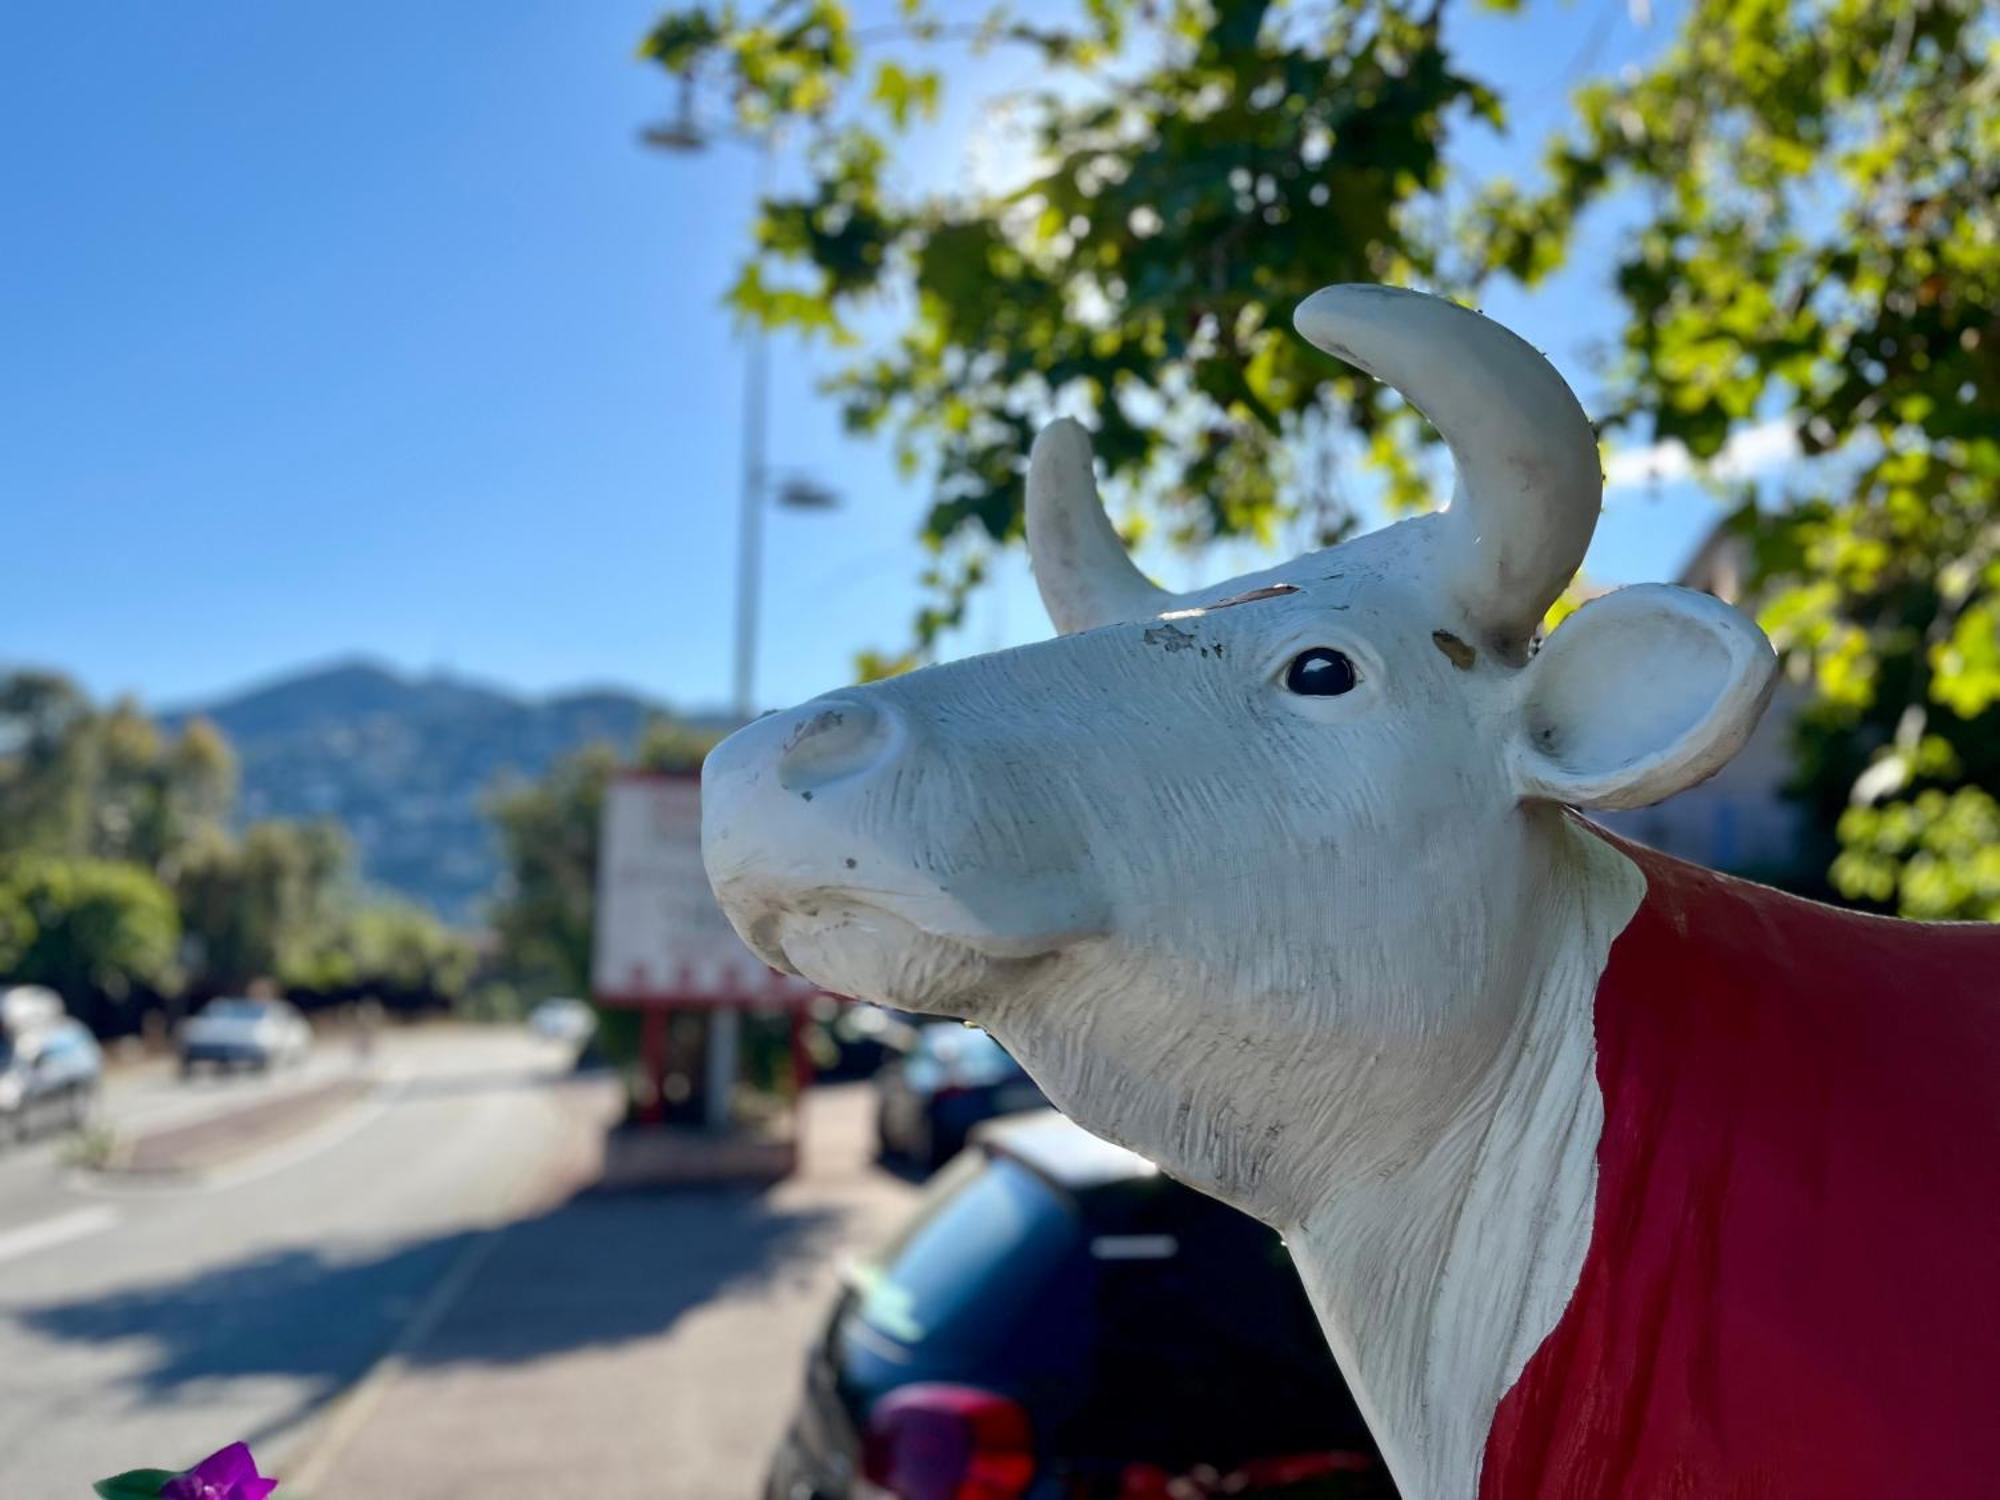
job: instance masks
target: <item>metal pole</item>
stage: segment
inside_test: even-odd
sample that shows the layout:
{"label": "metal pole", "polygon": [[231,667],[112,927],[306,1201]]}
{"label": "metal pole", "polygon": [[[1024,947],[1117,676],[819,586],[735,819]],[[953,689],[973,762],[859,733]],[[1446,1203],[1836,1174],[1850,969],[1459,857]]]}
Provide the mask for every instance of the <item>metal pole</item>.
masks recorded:
{"label": "metal pole", "polygon": [[[767,335],[761,323],[750,324],[746,354],[737,576],[733,709],[738,720],[746,722],[755,714],[755,677],[762,562],[763,516],[766,501],[768,408]],[[772,154],[768,140],[758,140],[754,203],[758,211],[769,192]]]}
{"label": "metal pole", "polygon": [[760,326],[751,331],[747,350],[744,405],[744,431],[737,563],[733,706],[737,719],[746,723],[756,712],[754,683],[760,597],[765,476],[765,444],[768,406],[767,337]]}
{"label": "metal pole", "polygon": [[[749,329],[746,359],[736,592],[733,707],[738,722],[747,722],[755,713],[755,667],[761,577],[768,407],[767,335],[759,323]],[[712,1128],[725,1130],[731,1123],[731,1100],[738,1071],[740,1016],[734,1008],[719,1007],[710,1014],[707,1054],[705,1122]],[[759,208],[769,189],[771,153],[768,142],[759,142],[755,202]]]}

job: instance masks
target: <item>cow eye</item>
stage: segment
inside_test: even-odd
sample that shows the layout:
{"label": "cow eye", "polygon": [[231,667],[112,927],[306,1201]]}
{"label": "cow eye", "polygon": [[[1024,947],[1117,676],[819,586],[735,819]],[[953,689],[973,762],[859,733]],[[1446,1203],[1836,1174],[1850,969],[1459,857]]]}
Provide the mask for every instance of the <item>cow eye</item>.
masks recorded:
{"label": "cow eye", "polygon": [[1343,654],[1330,648],[1316,647],[1299,654],[1289,665],[1284,679],[1288,691],[1304,696],[1335,696],[1346,693],[1356,685],[1356,673],[1350,660]]}

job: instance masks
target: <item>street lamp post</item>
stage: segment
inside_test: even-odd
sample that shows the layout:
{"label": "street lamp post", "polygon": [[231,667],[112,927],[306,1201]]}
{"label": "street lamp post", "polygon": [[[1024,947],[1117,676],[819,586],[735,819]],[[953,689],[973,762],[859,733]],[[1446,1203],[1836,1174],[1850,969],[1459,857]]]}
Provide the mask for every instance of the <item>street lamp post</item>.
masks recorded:
{"label": "street lamp post", "polygon": [[767,336],[760,324],[749,331],[746,361],[741,488],[739,510],[732,709],[738,722],[747,722],[756,712],[754,688],[762,566],[763,515],[766,475],[765,449],[768,413]]}
{"label": "street lamp post", "polygon": [[[733,644],[731,708],[735,720],[745,724],[756,714],[755,675],[762,575],[764,511],[768,498],[794,509],[828,509],[838,501],[828,489],[799,479],[786,483],[773,498],[768,495],[767,437],[769,408],[768,337],[761,324],[752,324],[747,334]],[[725,1128],[730,1120],[730,1099],[740,1054],[740,1016],[735,1009],[718,1008],[710,1015],[705,1066],[705,1122],[712,1128]],[[691,91],[684,87],[677,119],[642,131],[641,141],[656,148],[690,154],[706,150],[718,136],[700,127],[693,118]],[[759,203],[768,193],[773,152],[769,136],[737,137],[756,150],[755,194]]]}
{"label": "street lamp post", "polygon": [[[733,655],[732,710],[737,723],[747,723],[756,713],[754,686],[762,565],[763,516],[768,408],[767,336],[760,324],[749,329],[746,358]],[[722,1008],[710,1015],[705,1060],[704,1122],[714,1130],[728,1127],[733,1086],[740,1066],[740,1015],[734,1008]],[[760,149],[759,197],[765,177],[769,151]]]}

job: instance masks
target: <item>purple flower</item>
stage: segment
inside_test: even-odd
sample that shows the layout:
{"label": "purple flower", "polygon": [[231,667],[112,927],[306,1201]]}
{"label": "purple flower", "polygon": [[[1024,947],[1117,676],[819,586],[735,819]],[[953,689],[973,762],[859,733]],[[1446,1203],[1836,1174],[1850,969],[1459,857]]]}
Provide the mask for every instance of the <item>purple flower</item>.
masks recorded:
{"label": "purple flower", "polygon": [[276,1488],[277,1480],[260,1476],[248,1446],[239,1441],[210,1456],[190,1470],[168,1481],[160,1492],[161,1500],[264,1500]]}

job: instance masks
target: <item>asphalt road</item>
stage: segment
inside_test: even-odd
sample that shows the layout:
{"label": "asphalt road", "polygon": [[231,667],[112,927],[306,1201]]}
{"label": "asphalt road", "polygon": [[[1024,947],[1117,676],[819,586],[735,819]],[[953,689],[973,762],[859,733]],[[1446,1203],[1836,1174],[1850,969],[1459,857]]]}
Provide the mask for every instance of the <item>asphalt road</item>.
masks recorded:
{"label": "asphalt road", "polygon": [[[371,1064],[384,1081],[372,1095],[292,1139],[230,1163],[201,1180],[160,1186],[90,1179],[68,1167],[58,1145],[41,1144],[0,1155],[0,1497],[87,1497],[91,1480],[131,1467],[183,1467],[239,1437],[278,1460],[307,1450],[332,1401],[405,1337],[426,1304],[499,1225],[531,1213],[551,1191],[561,1192],[604,1102],[598,1085],[569,1077],[563,1052],[519,1032],[451,1028],[385,1035]],[[118,1129],[157,1129],[322,1081],[358,1065],[351,1051],[335,1044],[308,1068],[269,1080],[184,1084],[159,1068],[119,1076],[107,1089],[106,1114]]]}
{"label": "asphalt road", "polygon": [[392,1357],[341,1404],[288,1474],[303,1500],[458,1500],[487,1496],[533,1496],[540,1500],[756,1500],[777,1442],[799,1399],[807,1347],[821,1331],[844,1262],[880,1244],[909,1214],[917,1189],[874,1166],[871,1094],[864,1084],[812,1089],[804,1103],[804,1157],[799,1173],[769,1191],[723,1188],[621,1193],[585,1192],[549,1200],[487,1238],[419,1317]]}

